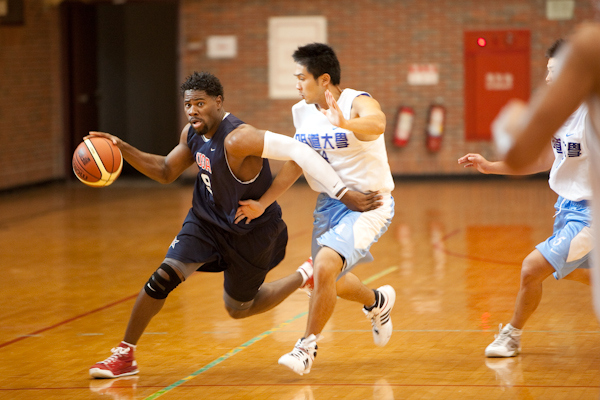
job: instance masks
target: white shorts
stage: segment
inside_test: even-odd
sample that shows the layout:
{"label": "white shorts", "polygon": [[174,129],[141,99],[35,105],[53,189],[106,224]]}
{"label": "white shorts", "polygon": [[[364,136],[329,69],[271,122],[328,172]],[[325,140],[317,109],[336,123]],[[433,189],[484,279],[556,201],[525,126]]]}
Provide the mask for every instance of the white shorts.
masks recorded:
{"label": "white shorts", "polygon": [[334,250],[344,258],[344,272],[348,272],[357,264],[363,262],[369,262],[374,259],[368,250],[388,228],[394,214],[394,200],[391,194],[384,192],[381,206],[375,210],[364,212],[357,212],[349,210],[341,201],[331,198],[322,192],[318,197],[314,215],[314,220],[311,255],[315,259],[317,253],[323,245]]}

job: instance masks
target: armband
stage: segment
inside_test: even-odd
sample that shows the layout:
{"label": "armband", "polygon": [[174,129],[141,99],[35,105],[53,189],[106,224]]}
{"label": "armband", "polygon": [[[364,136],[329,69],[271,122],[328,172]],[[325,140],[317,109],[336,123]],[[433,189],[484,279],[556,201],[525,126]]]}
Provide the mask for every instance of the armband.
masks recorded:
{"label": "armband", "polygon": [[346,193],[347,193],[349,189],[347,187],[343,187],[335,196],[337,200],[341,200]]}

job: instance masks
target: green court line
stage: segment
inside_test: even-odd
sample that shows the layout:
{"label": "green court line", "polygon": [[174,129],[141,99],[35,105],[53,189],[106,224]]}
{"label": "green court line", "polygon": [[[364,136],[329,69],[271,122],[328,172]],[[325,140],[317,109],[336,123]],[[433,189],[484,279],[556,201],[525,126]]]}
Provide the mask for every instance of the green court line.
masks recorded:
{"label": "green court line", "polygon": [[[187,382],[211,368],[226,360],[241,351],[271,334],[290,324],[296,320],[308,314],[308,312],[302,312],[294,317],[263,333],[257,336],[243,344],[231,350],[222,356],[182,379],[164,388],[145,398],[144,400],[152,400],[157,398],[177,387]],[[383,271],[368,278],[363,281],[364,284],[367,284],[398,269],[398,266],[392,266]]]}
{"label": "green court line", "polygon": [[398,266],[392,266],[362,281],[365,285],[370,283],[398,269]]}
{"label": "green court line", "polygon": [[146,398],[145,400],[150,400],[155,399],[173,389],[181,385],[194,378],[198,375],[215,366],[224,361],[258,341],[298,319],[306,315],[308,312],[303,312],[294,317],[263,333],[257,336],[243,344],[231,350],[225,354],[186,377],[162,389]]}

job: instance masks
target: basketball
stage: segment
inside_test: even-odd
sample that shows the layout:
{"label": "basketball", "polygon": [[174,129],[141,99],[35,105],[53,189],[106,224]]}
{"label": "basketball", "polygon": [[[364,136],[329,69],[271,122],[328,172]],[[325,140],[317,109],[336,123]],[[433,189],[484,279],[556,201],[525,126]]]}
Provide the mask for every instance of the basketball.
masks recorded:
{"label": "basketball", "polygon": [[123,163],[123,158],[119,148],[108,139],[101,137],[94,137],[86,139],[78,145],[73,155],[72,164],[74,173],[79,180],[88,186],[97,187],[101,187],[110,185],[117,179],[121,172]]}

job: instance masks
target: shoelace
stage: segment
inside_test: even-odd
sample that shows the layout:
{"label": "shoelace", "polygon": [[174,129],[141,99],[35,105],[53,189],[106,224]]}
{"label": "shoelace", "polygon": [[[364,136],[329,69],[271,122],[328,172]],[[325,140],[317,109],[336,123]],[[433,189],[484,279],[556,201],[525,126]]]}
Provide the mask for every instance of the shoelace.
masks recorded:
{"label": "shoelace", "polygon": [[303,360],[305,356],[305,355],[309,355],[309,353],[306,349],[298,347],[295,347],[291,353],[289,354],[292,356],[300,360]]}
{"label": "shoelace", "polygon": [[366,318],[371,320],[371,321],[374,327],[376,322],[376,317],[378,317],[380,315],[381,311],[382,310],[377,307],[376,307],[366,313]]}
{"label": "shoelace", "polygon": [[121,355],[126,355],[130,352],[131,348],[120,347],[116,347],[111,349],[111,352],[114,353],[103,362],[108,363],[110,363],[116,361],[119,357]]}

